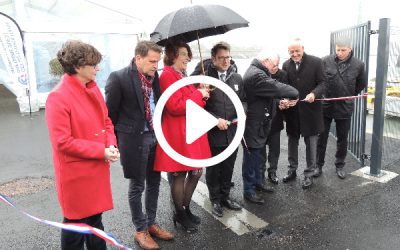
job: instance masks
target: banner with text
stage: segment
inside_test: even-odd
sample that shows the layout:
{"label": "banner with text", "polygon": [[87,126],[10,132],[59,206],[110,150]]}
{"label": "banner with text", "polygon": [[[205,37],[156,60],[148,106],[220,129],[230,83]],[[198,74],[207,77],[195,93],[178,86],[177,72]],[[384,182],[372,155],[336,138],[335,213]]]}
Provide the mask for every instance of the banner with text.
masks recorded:
{"label": "banner with text", "polygon": [[28,85],[28,75],[26,62],[23,49],[23,43],[21,35],[18,27],[16,23],[9,17],[1,13],[0,14],[0,54],[1,56],[7,71],[9,74],[14,84]]}

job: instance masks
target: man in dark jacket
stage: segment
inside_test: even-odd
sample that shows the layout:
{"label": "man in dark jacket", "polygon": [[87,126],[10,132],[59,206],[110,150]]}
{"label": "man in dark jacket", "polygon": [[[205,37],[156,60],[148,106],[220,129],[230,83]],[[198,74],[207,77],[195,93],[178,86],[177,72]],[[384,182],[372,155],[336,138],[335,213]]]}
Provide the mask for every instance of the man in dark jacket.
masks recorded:
{"label": "man in dark jacket", "polygon": [[[336,41],[336,53],[323,58],[323,64],[326,82],[326,98],[333,98],[358,95],[366,86],[367,82],[364,63],[353,56],[351,44],[349,39],[343,38]],[[353,111],[353,100],[341,100],[339,101],[329,101],[323,102],[324,126],[326,130],[318,136],[317,155],[317,167],[315,170],[314,177],[318,177],[322,172],[322,168],[325,161],[325,154],[330,127],[333,119],[335,119],[337,140],[337,148],[335,156],[335,160],[336,172],[339,178],[344,179],[346,174],[343,169],[347,152],[347,139],[350,126],[351,118]]]}
{"label": "man in dark jacket", "polygon": [[[208,132],[208,138],[212,155],[215,156],[224,151],[232,141],[236,131],[236,124],[229,123],[236,118],[236,110],[230,98],[222,91],[218,89],[214,89],[211,93],[205,107],[206,110],[217,118],[219,122],[217,126]],[[241,206],[229,197],[232,176],[237,153],[237,149],[232,155],[223,161],[216,165],[206,168],[206,181],[212,205],[212,213],[219,217],[223,217],[223,211],[222,206],[232,210],[241,210]],[[234,90],[242,101],[244,98],[244,94],[242,78],[236,71],[236,67],[231,64],[230,45],[225,42],[219,42],[212,47],[211,54],[211,63],[205,64],[205,75],[219,79],[227,84]],[[197,66],[193,74],[199,74],[201,71],[201,61]]]}
{"label": "man in dark jacket", "polygon": [[270,71],[274,66],[271,61],[275,56],[267,51],[262,51],[256,60],[254,59],[244,75],[243,78],[247,104],[247,111],[246,126],[244,136],[244,148],[242,170],[244,193],[244,197],[247,201],[258,204],[263,204],[265,200],[254,191],[271,192],[271,188],[265,186],[261,177],[262,151],[265,150],[265,146],[267,141],[273,115],[273,111],[274,99],[286,97],[294,99],[298,98],[298,91],[294,88],[286,84],[280,82],[272,78]]}
{"label": "man in dark jacket", "polygon": [[[114,124],[121,156],[121,163],[123,167],[124,177],[129,179],[129,186],[128,195],[133,224],[136,228],[134,238],[143,249],[159,249],[158,245],[151,236],[166,240],[171,240],[173,235],[156,224],[156,214],[159,192],[160,178],[160,172],[153,171],[153,167],[156,145],[156,140],[152,124],[153,113],[156,103],[160,96],[160,89],[157,69],[162,49],[153,42],[141,41],[136,45],[135,56],[130,65],[118,71],[112,72],[109,77],[105,88],[106,102],[111,120]],[[146,194],[145,206],[142,206],[142,194],[145,190]],[[145,207],[145,213],[141,210]]]}
{"label": "man in dark jacket", "polygon": [[[277,169],[280,152],[280,131],[284,129],[283,118],[283,113],[282,109],[286,108],[281,103],[289,100],[284,100],[274,99],[273,110],[273,116],[271,124],[271,128],[269,134],[267,142],[268,148],[268,155],[266,152],[266,145],[264,150],[262,152],[263,162],[261,167],[262,175],[262,180],[266,181],[265,180],[265,173],[267,170],[266,162],[268,161],[269,166],[268,171],[268,178],[273,184],[278,184],[278,178],[276,173]],[[280,57],[277,54],[276,58],[270,59],[271,65],[270,73],[272,78],[282,83],[288,84],[287,73],[279,68]]]}
{"label": "man in dark jacket", "polygon": [[321,59],[304,53],[304,47],[300,39],[294,39],[288,47],[288,51],[291,58],[286,61],[283,65],[283,69],[288,73],[288,81],[290,85],[296,88],[299,92],[300,101],[292,108],[285,111],[286,121],[286,128],[288,136],[288,156],[289,166],[288,175],[283,178],[283,182],[288,182],[294,180],[297,176],[296,171],[298,167],[298,148],[300,135],[304,137],[304,141],[306,145],[306,159],[307,165],[304,171],[304,179],[302,185],[303,189],[309,188],[312,184],[312,178],[316,164],[316,155],[318,134],[323,131],[323,124],[322,107],[320,102],[314,102],[315,98],[321,98],[324,92],[324,79]]}

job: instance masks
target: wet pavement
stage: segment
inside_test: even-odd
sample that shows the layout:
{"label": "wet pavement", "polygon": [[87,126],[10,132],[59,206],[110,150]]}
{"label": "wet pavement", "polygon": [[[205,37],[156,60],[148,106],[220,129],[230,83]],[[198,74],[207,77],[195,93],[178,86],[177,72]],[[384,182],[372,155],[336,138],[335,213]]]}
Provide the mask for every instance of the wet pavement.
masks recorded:
{"label": "wet pavement", "polygon": [[[399,194],[400,179],[397,177],[385,184],[375,182],[349,174],[345,180],[341,180],[336,176],[333,163],[334,159],[335,141],[330,137],[327,152],[333,152],[328,154],[322,176],[315,180],[314,186],[309,190],[301,190],[302,171],[305,164],[305,155],[304,142],[300,143],[300,165],[297,178],[294,182],[275,185],[275,194],[262,194],[266,201],[263,206],[251,204],[243,200],[241,174],[242,150],[239,151],[233,180],[235,184],[230,195],[242,204],[246,210],[266,223],[265,227],[256,229],[249,226],[249,231],[239,236],[226,225],[217,220],[199,205],[193,202],[192,211],[201,217],[202,222],[197,233],[187,234],[172,224],[168,182],[162,179],[158,213],[158,223],[176,234],[175,240],[171,242],[158,242],[163,249],[399,249],[400,245],[399,229],[400,225],[400,198]],[[0,102],[0,190],[8,184],[19,183],[18,180],[43,180],[54,179],[50,145],[47,132],[43,110],[30,117],[19,114],[15,100],[12,96],[1,94]],[[58,229],[36,222],[0,202],[0,249],[60,249],[60,233]],[[128,182],[123,178],[121,166],[113,163],[111,173],[114,202],[114,209],[104,214],[105,231],[112,233],[121,243],[135,249],[139,249],[132,237],[134,230],[131,220],[127,199]],[[58,203],[54,186],[43,182],[43,188],[32,187],[32,192],[24,192],[15,194],[11,197],[17,206],[29,213],[40,218],[60,222],[62,217]],[[287,164],[287,142],[285,133],[282,133],[281,156],[278,169],[280,179],[285,175]],[[349,156],[347,160],[346,171],[350,173],[360,168],[360,165]],[[399,166],[391,165],[387,170],[400,173]],[[205,183],[204,174],[201,181]]]}

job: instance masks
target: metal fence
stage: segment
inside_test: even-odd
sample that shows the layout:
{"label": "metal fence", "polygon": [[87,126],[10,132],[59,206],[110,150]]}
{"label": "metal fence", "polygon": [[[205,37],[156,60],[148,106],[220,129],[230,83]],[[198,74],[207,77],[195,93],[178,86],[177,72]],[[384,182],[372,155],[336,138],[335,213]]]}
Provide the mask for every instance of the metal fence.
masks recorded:
{"label": "metal fence", "polygon": [[[366,74],[368,77],[369,65],[370,40],[371,28],[370,21],[353,27],[337,31],[331,33],[330,48],[331,53],[335,53],[335,43],[338,38],[345,37],[351,39],[354,56],[364,62],[366,66]],[[355,99],[354,106],[354,112],[351,119],[351,126],[348,139],[349,140],[348,147],[349,152],[359,161],[362,166],[364,167],[366,122],[367,109],[367,100],[364,98]],[[334,136],[336,135],[335,123],[332,123],[331,132]],[[368,90],[366,89],[361,94]]]}
{"label": "metal fence", "polygon": [[381,19],[380,30],[382,29],[384,34],[380,34],[378,46],[376,78],[375,87],[373,111],[374,115],[373,120],[373,132],[371,142],[371,171],[375,172],[371,174],[380,174],[380,169],[397,169],[400,162],[400,156],[399,152],[400,144],[400,57],[400,26],[390,26],[390,19]]}

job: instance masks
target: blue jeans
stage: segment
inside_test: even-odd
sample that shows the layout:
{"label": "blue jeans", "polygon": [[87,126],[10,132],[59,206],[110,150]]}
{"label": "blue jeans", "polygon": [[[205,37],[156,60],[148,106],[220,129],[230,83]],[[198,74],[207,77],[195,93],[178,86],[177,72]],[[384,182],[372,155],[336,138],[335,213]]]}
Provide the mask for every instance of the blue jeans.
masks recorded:
{"label": "blue jeans", "polygon": [[266,148],[244,148],[243,153],[242,174],[244,193],[247,194],[255,194],[255,185],[262,185],[261,166],[263,162],[262,152]]}
{"label": "blue jeans", "polygon": [[[137,231],[142,231],[146,230],[148,226],[155,223],[159,192],[159,188],[161,177],[160,172],[153,171],[154,167],[153,168],[156,145],[156,141],[154,133],[146,133],[144,136],[142,161],[146,164],[138,164],[134,166],[136,174],[134,178],[130,179],[128,195],[133,224],[135,225]],[[143,212],[142,199],[142,194],[145,193],[145,213]],[[144,168],[137,166],[147,166]]]}

